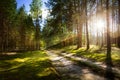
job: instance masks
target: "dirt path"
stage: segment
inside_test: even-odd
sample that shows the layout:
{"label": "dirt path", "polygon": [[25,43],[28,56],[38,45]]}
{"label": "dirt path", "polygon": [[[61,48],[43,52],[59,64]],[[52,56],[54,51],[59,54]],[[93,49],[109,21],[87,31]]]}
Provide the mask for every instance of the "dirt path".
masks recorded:
{"label": "dirt path", "polygon": [[[59,73],[62,78],[61,80],[108,80],[106,79],[105,78],[95,74],[87,68],[81,67],[76,64],[72,61],[69,60],[63,56],[61,56],[58,54],[57,53],[57,52],[53,50],[49,50],[48,52],[47,50],[48,55],[49,55],[51,60],[53,63],[53,65]],[[65,53],[60,53],[63,54]]]}

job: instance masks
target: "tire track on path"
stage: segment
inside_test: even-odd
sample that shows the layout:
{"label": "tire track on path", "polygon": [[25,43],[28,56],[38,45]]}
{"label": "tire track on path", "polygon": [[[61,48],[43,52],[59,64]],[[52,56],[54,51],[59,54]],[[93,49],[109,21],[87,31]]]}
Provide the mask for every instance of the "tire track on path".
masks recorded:
{"label": "tire track on path", "polygon": [[53,65],[56,69],[60,75],[61,76],[61,80],[108,80],[106,79],[105,78],[100,76],[96,74],[95,74],[87,68],[80,66],[79,66],[73,62],[74,61],[69,60],[63,56],[60,56],[60,55],[55,52],[57,51],[52,50],[48,50],[50,51],[47,51],[48,56],[49,54],[50,60],[51,60]]}

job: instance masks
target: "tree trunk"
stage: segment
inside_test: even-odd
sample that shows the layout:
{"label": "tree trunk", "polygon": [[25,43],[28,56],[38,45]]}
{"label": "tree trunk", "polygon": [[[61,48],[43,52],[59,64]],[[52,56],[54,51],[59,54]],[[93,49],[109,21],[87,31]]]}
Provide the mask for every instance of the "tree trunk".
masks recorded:
{"label": "tree trunk", "polygon": [[82,28],[81,23],[78,23],[80,21],[77,20],[77,49],[81,47],[82,47]]}
{"label": "tree trunk", "polygon": [[89,48],[89,39],[88,26],[88,21],[87,16],[88,18],[87,13],[87,0],[85,0],[85,5],[86,3],[85,8],[85,12],[86,16],[85,14],[86,21],[85,19],[86,23],[86,34],[87,42],[87,46],[86,50],[90,49]]}
{"label": "tree trunk", "polygon": [[106,3],[106,10],[107,10],[106,14],[107,26],[107,52],[106,59],[106,63],[108,66],[112,66],[111,53],[111,43],[110,36],[110,32],[109,19],[109,0],[107,0]]}
{"label": "tree trunk", "polygon": [[77,43],[78,41],[77,48],[77,49],[81,47],[82,47],[82,30],[83,24],[81,20],[79,20],[83,18],[82,17],[80,14],[82,13],[80,7],[81,9],[80,0],[76,0],[78,1],[74,4],[76,5],[77,3],[77,6],[75,10],[78,10],[76,11],[77,15],[76,18],[77,16],[77,36],[78,40]]}
{"label": "tree trunk", "polygon": [[106,68],[106,78],[108,78],[108,80],[114,80],[114,75],[112,69],[112,65],[114,64],[112,64],[111,51],[111,46],[110,33],[109,19],[110,15],[109,17],[109,0],[107,0],[106,3],[106,13],[107,27],[107,49],[106,62],[107,67]]}
{"label": "tree trunk", "polygon": [[35,35],[36,41],[36,50],[40,50],[40,30],[39,19],[36,19],[36,31]]}
{"label": "tree trunk", "polygon": [[119,6],[118,4],[119,9],[119,13],[118,14],[119,16],[118,19],[119,17],[118,21],[119,19],[118,23],[119,21],[118,26],[118,39],[117,43],[119,48],[120,48],[120,0],[118,0],[118,2]]}

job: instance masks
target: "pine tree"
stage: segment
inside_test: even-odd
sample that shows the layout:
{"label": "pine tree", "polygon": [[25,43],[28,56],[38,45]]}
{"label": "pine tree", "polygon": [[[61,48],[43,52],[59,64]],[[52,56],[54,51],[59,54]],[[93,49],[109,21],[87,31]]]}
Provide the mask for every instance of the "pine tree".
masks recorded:
{"label": "pine tree", "polygon": [[11,41],[10,38],[11,40],[10,35],[10,29],[12,28],[14,21],[16,9],[16,0],[10,0],[6,1],[0,1],[0,51],[4,51],[8,50],[10,46],[9,43],[12,43],[8,41]]}
{"label": "pine tree", "polygon": [[40,28],[41,30],[40,25],[41,20],[42,16],[41,18],[42,10],[41,9],[42,5],[42,1],[40,0],[33,0],[30,6],[31,7],[31,11],[30,9],[33,19],[36,21],[34,21],[35,23],[36,28],[35,26],[36,30],[35,36],[36,44],[36,49],[40,49],[40,32],[41,32]]}

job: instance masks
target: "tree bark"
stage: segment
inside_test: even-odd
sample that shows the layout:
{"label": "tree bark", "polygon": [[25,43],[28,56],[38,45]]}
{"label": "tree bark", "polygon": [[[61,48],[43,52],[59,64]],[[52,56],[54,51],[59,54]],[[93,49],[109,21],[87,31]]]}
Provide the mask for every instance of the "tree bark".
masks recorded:
{"label": "tree bark", "polygon": [[118,2],[119,6],[118,4],[119,9],[119,13],[118,14],[119,16],[118,19],[119,17],[118,21],[119,19],[118,23],[119,21],[118,26],[118,39],[117,43],[119,48],[120,48],[120,0],[118,0]]}
{"label": "tree bark", "polygon": [[77,49],[81,47],[82,47],[82,27],[81,23],[78,23],[80,21],[77,20]]}
{"label": "tree bark", "polygon": [[107,26],[107,52],[106,59],[106,63],[108,66],[112,66],[111,53],[111,45],[110,32],[109,19],[109,0],[107,0],[106,3],[106,10],[107,10],[106,14]]}
{"label": "tree bark", "polygon": [[86,34],[87,42],[87,46],[86,50],[88,50],[90,48],[89,45],[89,39],[88,26],[88,21],[87,16],[88,18],[87,13],[87,0],[85,0],[85,12],[86,16],[85,14],[86,20],[85,19],[86,23]]}

